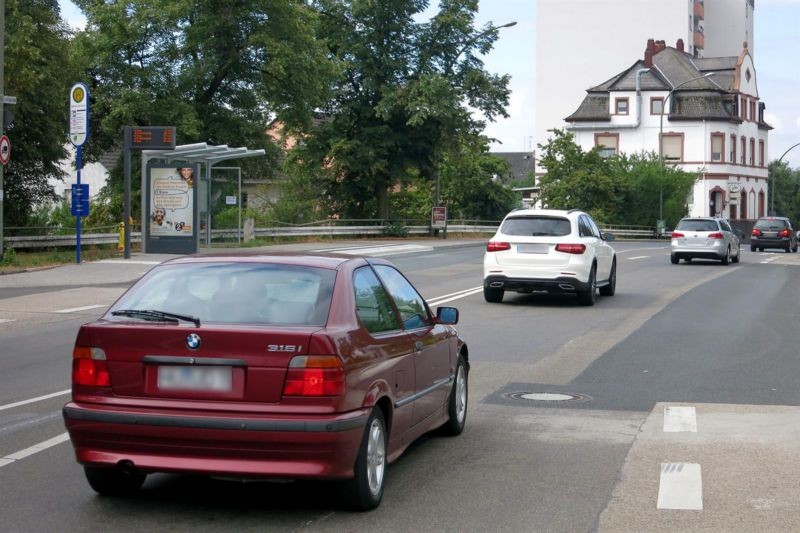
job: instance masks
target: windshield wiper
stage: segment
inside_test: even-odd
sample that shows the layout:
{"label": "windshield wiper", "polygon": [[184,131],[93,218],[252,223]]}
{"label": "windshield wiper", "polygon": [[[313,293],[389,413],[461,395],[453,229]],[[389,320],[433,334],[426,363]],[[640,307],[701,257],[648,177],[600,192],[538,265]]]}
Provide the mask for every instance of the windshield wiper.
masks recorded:
{"label": "windshield wiper", "polygon": [[163,311],[153,310],[124,309],[111,312],[112,316],[123,316],[139,318],[146,320],[158,320],[172,322],[186,321],[194,323],[196,327],[200,327],[200,319],[194,316],[177,314]]}

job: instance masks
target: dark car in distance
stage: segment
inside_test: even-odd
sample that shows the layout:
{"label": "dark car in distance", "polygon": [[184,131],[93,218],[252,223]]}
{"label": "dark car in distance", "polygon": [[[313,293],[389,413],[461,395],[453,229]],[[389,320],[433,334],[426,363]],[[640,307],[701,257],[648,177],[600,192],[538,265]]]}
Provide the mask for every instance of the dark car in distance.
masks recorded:
{"label": "dark car in distance", "polygon": [[466,423],[469,359],[467,347],[453,326],[459,319],[456,308],[440,306],[435,314],[405,276],[387,260],[333,255],[272,255],[211,256],[178,258],[155,267],[121,296],[100,319],[80,327],[73,352],[72,400],[63,407],[63,415],[78,460],[91,487],[102,495],[126,495],[139,490],[149,472],[188,473],[243,478],[339,479],[348,508],[371,510],[381,502],[388,466],[420,435],[438,428],[453,436],[461,433]]}
{"label": "dark car in distance", "polygon": [[790,220],[785,217],[762,217],[757,220],[751,232],[750,247],[751,253],[757,250],[764,251],[764,249],[777,248],[783,249],[788,253],[797,252],[798,247],[797,234]]}

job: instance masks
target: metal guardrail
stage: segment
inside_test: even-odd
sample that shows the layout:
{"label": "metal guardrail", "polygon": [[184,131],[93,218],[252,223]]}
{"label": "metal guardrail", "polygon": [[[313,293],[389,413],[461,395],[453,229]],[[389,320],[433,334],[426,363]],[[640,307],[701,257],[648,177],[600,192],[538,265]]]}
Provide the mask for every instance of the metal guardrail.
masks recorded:
{"label": "metal guardrail", "polygon": [[[254,237],[295,237],[378,236],[385,235],[386,225],[350,225],[346,226],[324,225],[313,226],[294,226],[259,228],[254,229]],[[6,246],[19,250],[29,248],[72,247],[76,246],[76,235],[59,235],[57,236],[5,236],[4,241]],[[655,228],[643,226],[606,226],[601,231],[613,233],[618,239],[648,239],[657,237]],[[466,233],[494,234],[499,225],[474,223],[476,224],[449,224],[446,231],[451,234]],[[81,245],[90,245],[115,244],[119,242],[119,232],[107,233],[81,234]],[[212,240],[238,239],[239,229],[212,229]],[[429,235],[430,227],[426,225],[411,225],[402,227],[408,235]],[[141,232],[131,232],[131,243],[141,243]]]}

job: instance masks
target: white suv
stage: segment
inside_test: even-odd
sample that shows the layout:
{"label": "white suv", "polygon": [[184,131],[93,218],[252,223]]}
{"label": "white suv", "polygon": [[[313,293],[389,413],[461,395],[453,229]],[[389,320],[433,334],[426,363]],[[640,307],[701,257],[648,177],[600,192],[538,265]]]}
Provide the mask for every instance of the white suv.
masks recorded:
{"label": "white suv", "polygon": [[487,302],[501,302],[506,290],[524,293],[538,291],[576,294],[580,305],[594,305],[597,287],[602,295],[614,296],[616,283],[616,265],[615,250],[606,242],[614,239],[613,235],[601,233],[597,225],[587,213],[579,210],[559,210],[521,209],[513,211],[506,216],[497,232],[487,244],[484,260],[484,297]]}

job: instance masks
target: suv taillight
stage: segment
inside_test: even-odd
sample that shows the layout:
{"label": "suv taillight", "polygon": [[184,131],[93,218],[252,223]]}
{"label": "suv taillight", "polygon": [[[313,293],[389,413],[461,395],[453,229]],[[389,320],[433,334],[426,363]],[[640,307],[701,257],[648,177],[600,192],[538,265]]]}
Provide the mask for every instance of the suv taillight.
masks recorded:
{"label": "suv taillight", "polygon": [[723,239],[723,234],[720,232],[716,232],[708,235],[708,238],[711,239]]}
{"label": "suv taillight", "polygon": [[587,247],[583,244],[556,244],[555,250],[559,252],[573,254],[583,254]]}
{"label": "suv taillight", "polygon": [[512,249],[510,243],[506,242],[499,242],[491,241],[487,243],[486,250],[488,252],[495,252],[508,250]]}
{"label": "suv taillight", "polygon": [[752,236],[757,236],[757,237],[762,235],[762,233],[760,229],[754,228],[751,233]]}
{"label": "suv taillight", "polygon": [[80,346],[75,346],[73,353],[73,362],[72,379],[73,385],[95,387],[111,387],[110,378],[105,352],[100,348]]}
{"label": "suv taillight", "polygon": [[778,236],[781,237],[789,237],[791,236],[791,232],[786,228],[785,228],[779,232]]}
{"label": "suv taillight", "polygon": [[338,396],[345,393],[345,381],[344,370],[340,359],[336,356],[327,355],[325,356],[296,356],[290,361],[285,380],[283,396]]}

